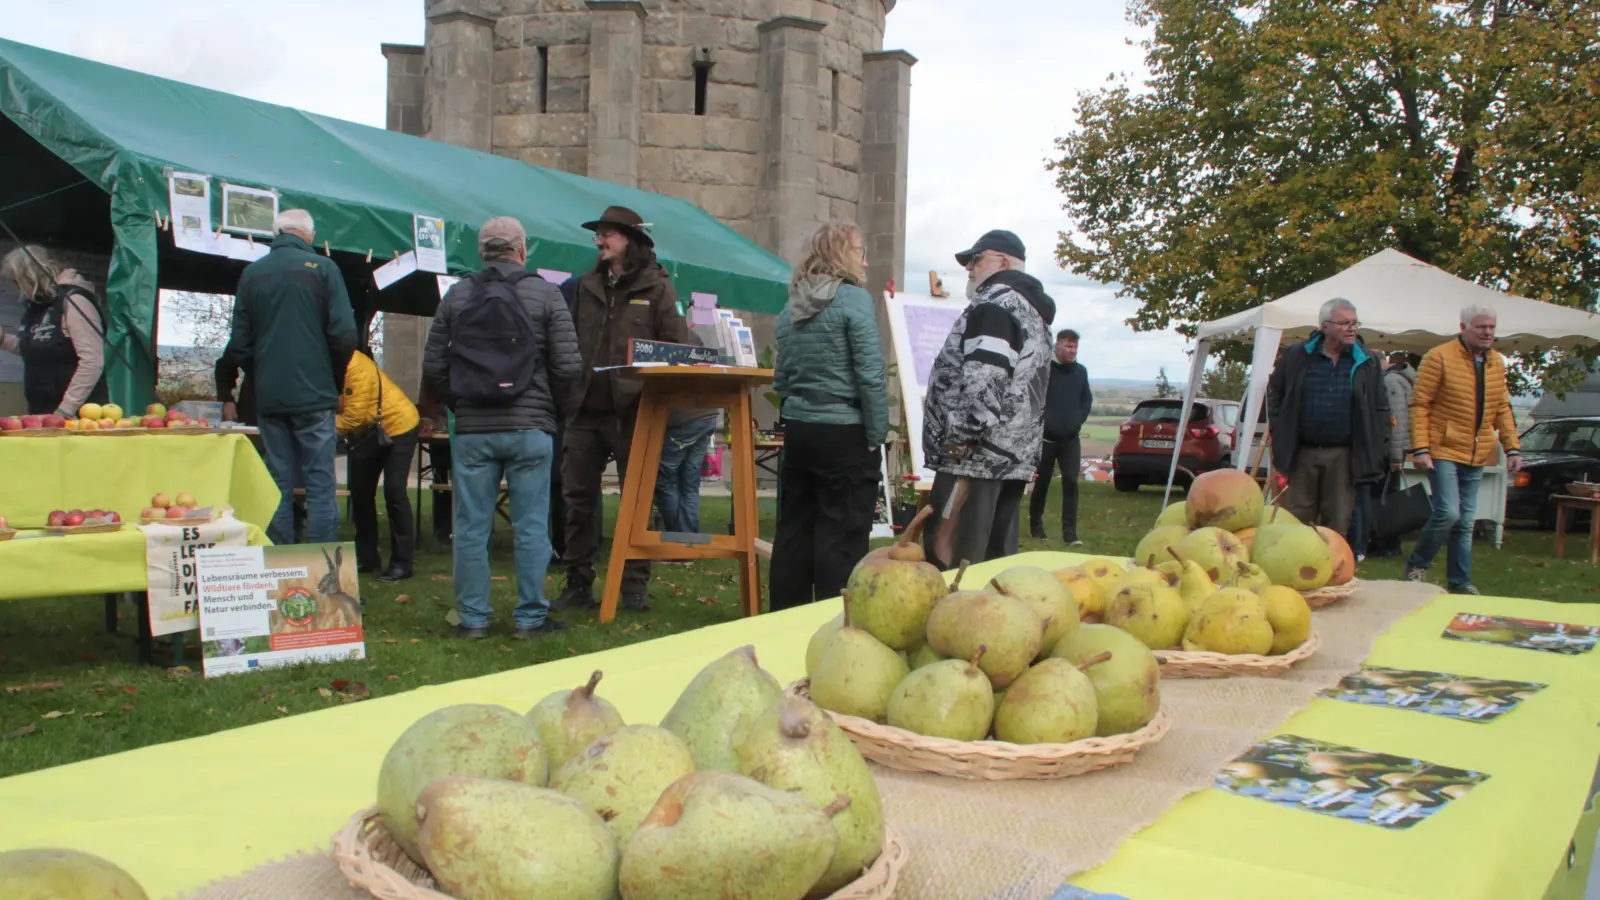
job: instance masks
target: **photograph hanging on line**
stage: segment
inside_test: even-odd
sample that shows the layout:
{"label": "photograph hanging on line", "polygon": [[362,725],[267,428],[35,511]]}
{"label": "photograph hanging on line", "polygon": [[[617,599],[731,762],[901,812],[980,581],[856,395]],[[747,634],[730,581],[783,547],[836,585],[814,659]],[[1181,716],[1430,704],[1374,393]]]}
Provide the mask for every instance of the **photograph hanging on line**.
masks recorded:
{"label": "photograph hanging on line", "polygon": [[1536,650],[1566,655],[1580,655],[1593,650],[1600,638],[1600,627],[1549,622],[1508,617],[1458,613],[1441,636],[1449,640],[1485,643],[1500,646]]}
{"label": "photograph hanging on line", "polygon": [[1469,677],[1435,672],[1373,667],[1366,667],[1344,677],[1338,686],[1319,693],[1321,697],[1366,705],[1410,710],[1467,721],[1490,722],[1508,713],[1546,686],[1536,683]]}
{"label": "photograph hanging on line", "polygon": [[274,237],[274,224],[278,211],[278,196],[271,191],[228,184],[223,184],[223,228],[228,231],[270,237]]}

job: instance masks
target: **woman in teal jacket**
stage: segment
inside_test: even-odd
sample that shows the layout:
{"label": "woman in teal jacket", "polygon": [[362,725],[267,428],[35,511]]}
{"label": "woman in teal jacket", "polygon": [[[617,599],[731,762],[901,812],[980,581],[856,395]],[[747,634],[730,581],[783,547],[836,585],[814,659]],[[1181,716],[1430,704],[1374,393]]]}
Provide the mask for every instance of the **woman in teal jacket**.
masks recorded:
{"label": "woman in teal jacket", "polygon": [[780,506],[770,568],[771,608],[777,610],[839,596],[854,566],[866,554],[881,478],[881,446],[887,438],[888,422],[883,353],[873,300],[864,288],[866,262],[861,233],[853,224],[826,224],[813,233],[805,260],[794,270],[787,303],[777,322],[778,355],[774,383],[780,401],[785,437],[781,468]]}

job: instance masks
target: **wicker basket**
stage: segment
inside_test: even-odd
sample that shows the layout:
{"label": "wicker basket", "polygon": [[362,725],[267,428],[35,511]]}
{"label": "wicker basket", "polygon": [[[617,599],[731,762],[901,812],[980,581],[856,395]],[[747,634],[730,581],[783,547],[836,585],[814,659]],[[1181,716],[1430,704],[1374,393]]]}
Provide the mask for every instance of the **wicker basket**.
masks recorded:
{"label": "wicker basket", "polygon": [[[889,768],[979,780],[1054,779],[1078,775],[1130,762],[1140,749],[1161,739],[1171,727],[1169,714],[1164,706],[1150,723],[1136,732],[1103,738],[1096,737],[1063,744],[1014,744],[995,740],[961,741],[926,736],[865,719],[824,710],[850,738],[865,758]],[[809,679],[803,679],[790,686],[788,692],[809,698]]]}
{"label": "wicker basket", "polygon": [[44,531],[71,535],[76,534],[85,534],[108,533],[120,531],[125,523],[119,522],[91,525],[65,526],[45,526]]}
{"label": "wicker basket", "polygon": [[10,431],[0,431],[0,437],[36,437],[69,435],[78,433],[75,429],[57,428],[44,428],[23,429]]}
{"label": "wicker basket", "polygon": [[1313,609],[1321,608],[1338,601],[1346,599],[1352,595],[1364,585],[1359,578],[1353,578],[1343,584],[1335,586],[1327,586],[1314,591],[1302,592],[1307,604]]}
{"label": "wicker basket", "polygon": [[155,518],[148,518],[141,515],[138,520],[141,525],[150,525],[157,524],[179,526],[189,526],[207,524],[215,520],[213,516],[193,516],[174,519],[165,517]]}
{"label": "wicker basket", "polygon": [[[454,900],[440,891],[429,872],[410,859],[388,834],[379,821],[376,807],[369,807],[354,814],[332,840],[331,855],[351,885],[381,900]],[[903,838],[891,825],[886,825],[883,851],[873,865],[857,879],[830,896],[830,900],[878,900],[891,897],[910,853]]]}
{"label": "wicker basket", "polygon": [[1305,641],[1292,651],[1281,655],[1227,654],[1205,651],[1155,650],[1162,678],[1212,678],[1242,676],[1272,676],[1282,674],[1298,663],[1313,656],[1322,642],[1319,634],[1314,627]]}
{"label": "wicker basket", "polygon": [[13,528],[0,529],[0,543],[11,539],[16,535],[18,530]]}

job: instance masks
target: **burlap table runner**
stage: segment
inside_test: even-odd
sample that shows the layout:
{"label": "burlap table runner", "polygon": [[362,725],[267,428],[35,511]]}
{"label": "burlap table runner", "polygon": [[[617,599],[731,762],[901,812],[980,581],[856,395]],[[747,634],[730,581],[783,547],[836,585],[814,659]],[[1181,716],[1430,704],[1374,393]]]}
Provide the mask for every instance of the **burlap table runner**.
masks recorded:
{"label": "burlap table runner", "polygon": [[[1048,897],[1075,875],[1106,862],[1124,840],[1161,817],[1186,794],[1208,787],[1216,770],[1307,705],[1317,692],[1335,685],[1369,655],[1377,637],[1440,592],[1437,587],[1396,582],[1370,582],[1348,599],[1316,612],[1315,621],[1324,641],[1318,653],[1280,678],[1176,679],[1162,682],[1163,701],[1174,716],[1171,730],[1161,742],[1143,751],[1133,764],[1057,781],[980,782],[905,773],[874,766],[889,815],[908,839],[912,855],[895,896],[920,900],[1034,900]],[[245,875],[201,889],[191,900],[368,900],[370,894],[350,888],[330,858],[311,853],[254,869]],[[330,835],[343,821],[329,823]]]}

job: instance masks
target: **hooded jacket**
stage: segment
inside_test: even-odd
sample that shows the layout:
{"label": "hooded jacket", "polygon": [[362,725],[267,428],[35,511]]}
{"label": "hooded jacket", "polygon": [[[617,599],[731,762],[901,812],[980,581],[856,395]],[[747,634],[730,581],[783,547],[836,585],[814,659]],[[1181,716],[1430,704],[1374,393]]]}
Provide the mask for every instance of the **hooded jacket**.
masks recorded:
{"label": "hooded jacket", "polygon": [[1411,445],[1410,420],[1409,406],[1417,376],[1416,370],[1407,364],[1389,367],[1384,373],[1384,383],[1394,424],[1390,431],[1389,453],[1392,461],[1403,461]]}
{"label": "hooded jacket", "polygon": [[863,424],[869,446],[879,446],[887,439],[888,421],[883,349],[877,325],[876,312],[869,294],[860,287],[835,278],[813,274],[790,288],[788,302],[779,316],[776,329],[778,353],[773,386],[780,399],[782,418],[788,421],[846,425]]}
{"label": "hooded jacket", "polygon": [[[1357,485],[1382,479],[1388,461],[1399,462],[1398,457],[1388,457],[1394,423],[1378,360],[1371,356],[1359,339],[1349,349],[1353,363],[1350,371],[1351,387],[1351,446],[1350,459],[1351,477]],[[1291,345],[1283,353],[1269,378],[1266,404],[1271,435],[1272,463],[1279,472],[1289,473],[1299,448],[1299,428],[1305,375],[1315,354],[1322,352],[1323,335],[1319,332],[1301,344]]]}
{"label": "hooded jacket", "polygon": [[1041,451],[1044,409],[1053,348],[1048,329],[1056,306],[1037,279],[1018,271],[1002,270],[985,281],[966,310],[958,318],[932,366],[924,405],[923,452],[927,466],[937,472],[985,479],[1026,480],[1032,477]]}

